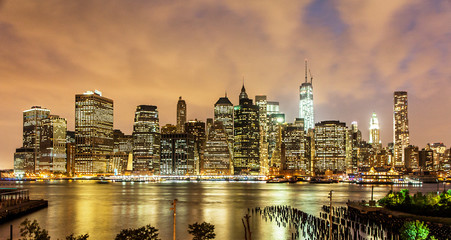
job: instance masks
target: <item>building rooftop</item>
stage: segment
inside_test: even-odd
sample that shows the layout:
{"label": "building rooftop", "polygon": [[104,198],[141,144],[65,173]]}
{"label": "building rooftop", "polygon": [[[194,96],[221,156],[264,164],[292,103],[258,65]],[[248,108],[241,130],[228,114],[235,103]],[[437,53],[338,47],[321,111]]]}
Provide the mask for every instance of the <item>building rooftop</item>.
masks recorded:
{"label": "building rooftop", "polygon": [[228,105],[233,106],[233,105],[227,97],[222,97],[214,104],[217,105]]}

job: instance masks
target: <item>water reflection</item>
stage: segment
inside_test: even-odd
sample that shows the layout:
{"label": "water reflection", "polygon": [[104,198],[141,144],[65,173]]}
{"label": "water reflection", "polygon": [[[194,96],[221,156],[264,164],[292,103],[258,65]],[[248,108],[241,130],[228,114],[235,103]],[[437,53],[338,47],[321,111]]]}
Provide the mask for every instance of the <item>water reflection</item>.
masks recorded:
{"label": "water reflection", "polygon": [[[317,216],[323,204],[328,204],[328,192],[334,189],[334,204],[343,205],[349,200],[371,199],[371,187],[341,183],[337,184],[274,184],[243,182],[173,182],[151,183],[121,183],[99,184],[88,181],[53,181],[51,182],[26,182],[22,183],[2,182],[12,187],[18,186],[30,189],[31,198],[43,198],[49,200],[49,208],[25,216],[32,219],[36,219],[44,228],[48,229],[53,239],[62,238],[71,233],[80,234],[89,233],[92,239],[112,239],[123,228],[135,228],[150,224],[158,228],[162,239],[172,239],[172,218],[171,203],[173,199],[178,198],[177,211],[177,233],[178,239],[190,239],[187,230],[188,224],[205,221],[214,224],[217,239],[244,239],[244,230],[241,220],[246,213],[248,208],[263,207],[273,205],[288,205]],[[292,235],[290,230],[262,220],[253,216],[250,220],[253,239],[287,239]],[[6,239],[9,235],[9,223],[14,225],[15,238],[19,238],[18,225],[26,217],[23,217],[8,223],[0,225],[0,239]],[[378,199],[382,197],[390,190],[391,186],[375,186],[374,191],[374,198]],[[421,187],[408,187],[412,193],[419,191],[435,191],[436,185],[432,184]],[[406,187],[394,186],[394,191]]]}

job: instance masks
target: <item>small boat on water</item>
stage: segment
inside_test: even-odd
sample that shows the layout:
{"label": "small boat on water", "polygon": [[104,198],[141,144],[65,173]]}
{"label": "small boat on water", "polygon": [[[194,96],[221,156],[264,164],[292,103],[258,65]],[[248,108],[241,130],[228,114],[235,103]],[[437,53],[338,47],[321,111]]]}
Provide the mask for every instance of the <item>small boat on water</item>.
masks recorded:
{"label": "small boat on water", "polygon": [[96,182],[99,184],[108,184],[111,182],[107,180],[106,181],[105,177],[100,177],[98,181]]}
{"label": "small boat on water", "polygon": [[266,183],[285,183],[289,182],[289,180],[283,176],[278,176],[271,178],[266,181]]}
{"label": "small boat on water", "polygon": [[99,184],[108,184],[111,182],[107,180],[100,180],[96,182]]}
{"label": "small boat on water", "polygon": [[334,180],[328,178],[322,177],[312,177],[309,182],[309,183],[318,184],[327,184],[334,183]]}

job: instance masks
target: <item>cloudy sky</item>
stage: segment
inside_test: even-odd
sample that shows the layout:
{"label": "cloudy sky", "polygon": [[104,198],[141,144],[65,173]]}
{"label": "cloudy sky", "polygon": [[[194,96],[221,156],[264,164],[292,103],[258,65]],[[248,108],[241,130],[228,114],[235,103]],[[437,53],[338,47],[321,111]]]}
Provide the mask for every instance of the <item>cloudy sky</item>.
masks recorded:
{"label": "cloudy sky", "polygon": [[379,1],[243,1],[239,0],[159,1],[97,1],[8,1],[0,0],[0,101],[3,107],[0,116],[0,168],[12,168],[14,149],[22,145],[22,111],[36,105],[50,109],[51,113],[67,118],[69,130],[74,130],[74,95],[98,88],[105,96],[114,99],[114,127],[131,134],[134,111],[138,104],[158,105],[161,124],[175,123],[176,105],[179,95],[186,99],[189,119],[205,119],[213,116],[213,103],[227,91],[232,103],[237,104],[243,77],[249,96],[264,94],[271,100],[279,102],[289,121],[298,115],[299,84],[304,80],[304,59],[308,59],[314,79],[314,95],[315,121],[336,119],[348,123],[357,120],[366,140],[368,136],[369,121],[373,111],[378,114],[381,125],[381,136],[384,145],[392,141],[393,91],[408,90],[411,143],[424,147],[427,142],[443,142],[449,147],[451,143],[451,93],[451,1]]}

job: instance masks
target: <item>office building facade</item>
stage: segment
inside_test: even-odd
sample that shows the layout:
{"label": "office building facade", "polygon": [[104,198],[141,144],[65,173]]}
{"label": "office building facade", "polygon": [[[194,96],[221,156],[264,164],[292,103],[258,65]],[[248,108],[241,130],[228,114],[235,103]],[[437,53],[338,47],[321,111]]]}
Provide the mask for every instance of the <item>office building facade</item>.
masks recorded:
{"label": "office building facade", "polygon": [[203,165],[206,139],[206,135],[205,122],[200,121],[196,120],[192,120],[185,123],[185,129],[186,133],[191,135],[194,139],[195,149],[195,174],[199,174]]}
{"label": "office building facade", "polygon": [[206,142],[203,164],[201,170],[203,175],[227,175],[231,174],[231,167],[232,169],[231,160],[231,151],[229,150],[228,135],[226,132],[222,122],[220,121],[215,121],[213,125],[211,126]]}
{"label": "office building facade", "polygon": [[[233,139],[234,141],[233,132],[234,118],[233,113],[234,115],[234,110],[233,105],[226,95],[224,96],[226,97],[221,97],[214,105],[214,121],[218,121],[223,123],[222,124],[224,128],[227,135],[230,150],[233,146]],[[213,125],[213,121],[210,126]]]}
{"label": "office building facade", "polygon": [[265,175],[269,174],[269,169],[270,165],[269,163],[268,146],[269,148],[268,141],[268,133],[267,135],[268,129],[268,106],[267,97],[263,95],[258,95],[256,96],[255,97],[255,102],[259,110],[259,121],[260,141],[259,145],[260,151],[259,149],[260,155],[260,174]]}
{"label": "office building facade", "polygon": [[23,111],[23,148],[29,148],[33,149],[34,172],[39,172],[39,163],[41,155],[40,148],[41,142],[40,144],[41,139],[42,129],[42,120],[47,119],[50,115],[50,110],[43,108],[39,106],[33,106],[32,108],[27,110]]}
{"label": "office building facade", "polygon": [[337,121],[323,121],[315,124],[315,172],[324,172],[328,170],[336,172],[342,172],[346,171],[347,165],[347,140],[348,130],[345,123]]}
{"label": "office building facade", "polygon": [[67,122],[65,118],[60,118],[59,116],[51,115],[47,118],[42,120],[42,130],[40,144],[40,149],[41,155],[38,168],[40,172],[66,173],[66,158],[67,160],[66,151],[66,142]]}
{"label": "office building facade", "polygon": [[403,91],[394,92],[394,114],[393,118],[394,138],[394,166],[399,167],[404,167],[405,163],[404,154],[404,150],[409,144],[409,138],[408,115],[408,111],[407,92]]}
{"label": "office building facade", "polygon": [[160,167],[160,171],[161,175],[195,175],[195,155],[194,157],[195,147],[194,138],[192,135],[185,133],[175,134],[161,134]]}
{"label": "office building facade", "polygon": [[140,174],[159,174],[160,170],[160,136],[159,117],[157,107],[152,105],[138,105],[135,112],[133,131],[133,171]]}
{"label": "office building facade", "polygon": [[282,137],[281,135],[283,145],[282,149],[284,150],[282,161],[282,169],[288,173],[300,173],[301,171],[304,173],[309,172],[309,167],[310,161],[309,161],[307,152],[308,152],[306,141],[306,135],[304,129],[303,119],[299,119],[294,123],[284,124],[282,128]]}
{"label": "office building facade", "polygon": [[259,145],[260,141],[259,126],[259,108],[253,104],[252,100],[247,97],[246,91],[243,84],[239,99],[239,105],[234,107],[234,145],[233,156],[234,174],[236,175],[259,174],[260,170],[260,160]]}
{"label": "office building facade", "polygon": [[76,143],[75,166],[75,174],[89,175],[106,173],[108,170],[108,165],[113,153],[113,100],[102,96],[102,92],[97,91],[88,91],[82,94],[75,95],[75,135]]}

